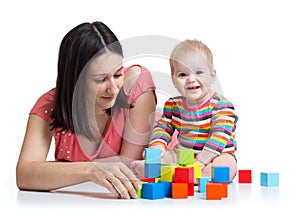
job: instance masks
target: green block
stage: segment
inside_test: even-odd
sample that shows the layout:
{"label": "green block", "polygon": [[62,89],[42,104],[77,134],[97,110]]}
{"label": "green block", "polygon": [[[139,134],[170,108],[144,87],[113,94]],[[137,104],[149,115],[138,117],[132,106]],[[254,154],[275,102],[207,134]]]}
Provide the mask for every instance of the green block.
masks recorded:
{"label": "green block", "polygon": [[138,198],[142,198],[142,193],[143,183],[148,183],[146,182],[141,181],[139,182],[141,186],[141,189],[139,190],[137,190]]}
{"label": "green block", "polygon": [[180,164],[193,164],[194,162],[194,151],[195,150],[186,148],[182,148],[177,150],[177,163]]}

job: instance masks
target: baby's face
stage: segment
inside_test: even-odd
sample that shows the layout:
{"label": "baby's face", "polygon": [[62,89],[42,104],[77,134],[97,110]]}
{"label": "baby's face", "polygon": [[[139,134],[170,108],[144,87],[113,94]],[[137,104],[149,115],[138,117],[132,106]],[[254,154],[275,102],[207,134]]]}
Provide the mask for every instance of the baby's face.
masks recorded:
{"label": "baby's face", "polygon": [[187,53],[177,56],[173,64],[174,72],[172,77],[175,86],[179,93],[187,99],[187,104],[192,107],[202,104],[210,95],[210,89],[211,85],[214,81],[215,77],[215,72],[208,64],[206,59],[198,52],[194,52],[192,53]]}

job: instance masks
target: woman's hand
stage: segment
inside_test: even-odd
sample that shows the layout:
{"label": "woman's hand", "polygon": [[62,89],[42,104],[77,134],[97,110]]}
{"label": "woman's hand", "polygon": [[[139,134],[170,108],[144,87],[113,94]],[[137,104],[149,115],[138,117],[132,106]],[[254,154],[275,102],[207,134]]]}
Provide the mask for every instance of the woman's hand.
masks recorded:
{"label": "woman's hand", "polygon": [[134,198],[138,197],[136,190],[140,190],[141,188],[139,181],[130,169],[126,165],[121,162],[100,162],[96,161],[91,163],[94,165],[92,172],[92,181],[106,188],[117,198],[129,199],[130,197]]}

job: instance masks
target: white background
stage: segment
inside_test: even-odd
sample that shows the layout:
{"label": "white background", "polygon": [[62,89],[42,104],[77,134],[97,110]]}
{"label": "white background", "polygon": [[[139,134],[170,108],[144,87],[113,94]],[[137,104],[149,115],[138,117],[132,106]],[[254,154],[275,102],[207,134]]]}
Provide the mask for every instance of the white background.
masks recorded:
{"label": "white background", "polygon": [[[298,2],[290,0],[255,1],[225,0],[213,1],[183,0],[116,1],[112,0],[58,1],[11,0],[0,2],[0,66],[1,74],[0,83],[1,103],[0,107],[1,117],[1,178],[0,197],[1,209],[7,207],[11,210],[21,211],[17,201],[17,189],[15,183],[15,168],[24,135],[28,113],[38,97],[47,90],[55,86],[58,49],[62,38],[70,29],[85,21],[102,21],[110,27],[121,41],[133,37],[147,35],[160,35],[180,39],[200,39],[210,47],[214,56],[214,62],[225,97],[234,103],[240,119],[237,126],[238,158],[239,169],[252,169],[256,174],[262,170],[280,173],[281,190],[287,185],[296,185],[292,188],[298,195],[299,189],[294,178],[297,172],[296,163],[298,151],[296,145],[299,141],[299,77],[300,67],[299,60],[300,40],[299,24],[300,16]],[[143,66],[156,70],[155,63],[148,63]],[[168,67],[163,72],[169,73]],[[254,207],[260,207],[259,203]]]}

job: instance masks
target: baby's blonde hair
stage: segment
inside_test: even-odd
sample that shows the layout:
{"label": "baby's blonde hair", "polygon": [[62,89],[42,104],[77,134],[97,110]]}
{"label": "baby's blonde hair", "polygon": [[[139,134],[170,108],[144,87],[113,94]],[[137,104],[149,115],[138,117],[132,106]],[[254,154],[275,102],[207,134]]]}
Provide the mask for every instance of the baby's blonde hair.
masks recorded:
{"label": "baby's blonde hair", "polygon": [[178,44],[173,50],[172,52],[169,60],[171,69],[171,72],[172,76],[174,72],[174,68],[173,64],[176,59],[179,55],[185,54],[197,51],[198,52],[206,59],[208,65],[212,72],[213,68],[214,70],[213,61],[213,56],[211,51],[206,44],[205,45],[202,41],[194,39],[195,40],[186,39]]}

